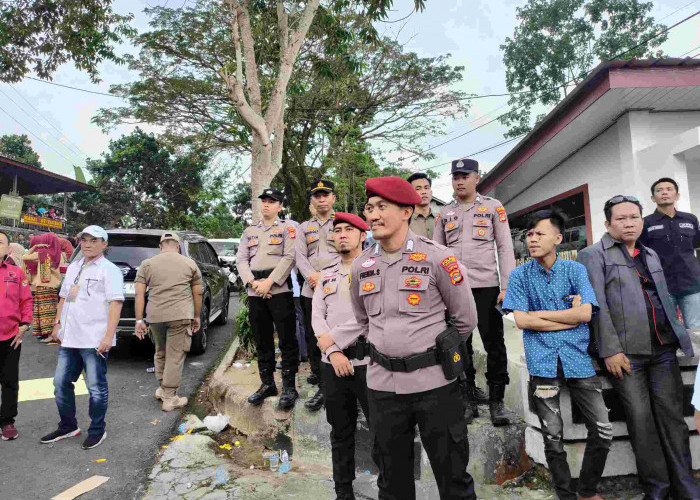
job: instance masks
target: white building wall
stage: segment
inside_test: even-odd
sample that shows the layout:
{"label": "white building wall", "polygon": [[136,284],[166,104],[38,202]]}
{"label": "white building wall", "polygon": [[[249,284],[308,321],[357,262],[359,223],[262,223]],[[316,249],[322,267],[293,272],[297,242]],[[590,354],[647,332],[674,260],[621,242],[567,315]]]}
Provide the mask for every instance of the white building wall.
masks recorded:
{"label": "white building wall", "polygon": [[[700,212],[700,164],[686,159],[684,152],[698,144],[700,140],[700,112],[651,113],[647,111],[633,111],[621,116],[614,125],[517,196],[504,204],[510,214],[584,184],[588,184],[593,240],[597,241],[605,233],[603,207],[606,200],[618,194],[633,195],[641,200],[646,215],[656,207],[650,199],[650,186],[657,179],[664,176],[673,177],[679,184],[681,199],[677,208],[684,211],[691,211],[691,204]],[[691,165],[695,168],[689,177],[688,170]]]}

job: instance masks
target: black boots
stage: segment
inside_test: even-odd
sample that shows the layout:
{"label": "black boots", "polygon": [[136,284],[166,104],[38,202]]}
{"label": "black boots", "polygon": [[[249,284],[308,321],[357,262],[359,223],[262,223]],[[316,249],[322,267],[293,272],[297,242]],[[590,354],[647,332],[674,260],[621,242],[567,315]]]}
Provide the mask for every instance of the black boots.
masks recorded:
{"label": "black boots", "polygon": [[307,383],[311,385],[319,385],[320,381],[320,377],[317,373],[312,373],[311,375],[306,378]]}
{"label": "black boots", "polygon": [[274,372],[270,370],[263,370],[259,372],[262,384],[258,390],[248,398],[248,403],[254,406],[261,405],[267,397],[276,396],[278,395],[278,391],[274,381]]}
{"label": "black boots", "polygon": [[474,398],[478,404],[484,404],[484,405],[489,403],[489,398],[488,394],[474,383],[473,382],[474,394]]}
{"label": "black boots", "polygon": [[322,388],[319,388],[314,396],[309,400],[304,403],[305,407],[310,411],[314,412],[319,410],[323,407],[325,400]]}
{"label": "black boots", "polygon": [[296,373],[290,370],[282,371],[282,378],[283,386],[282,393],[277,408],[280,410],[290,410],[294,407],[295,403],[299,396],[298,391],[297,393],[295,379]]}
{"label": "black boots", "polygon": [[478,418],[478,403],[475,397],[475,387],[474,382],[467,381],[466,379],[460,379],[459,383],[465,407],[465,419],[467,424],[471,424],[474,418]]}
{"label": "black boots", "polygon": [[502,426],[509,425],[510,421],[506,413],[503,399],[504,399],[505,385],[491,385],[489,391],[489,408],[491,421],[494,426]]}

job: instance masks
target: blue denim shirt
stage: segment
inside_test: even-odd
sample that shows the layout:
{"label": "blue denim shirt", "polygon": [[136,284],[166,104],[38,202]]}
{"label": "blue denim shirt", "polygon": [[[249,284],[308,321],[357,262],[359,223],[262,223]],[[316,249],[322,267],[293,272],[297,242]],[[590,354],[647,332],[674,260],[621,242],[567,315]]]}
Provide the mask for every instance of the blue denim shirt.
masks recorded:
{"label": "blue denim shirt", "polygon": [[[585,267],[578,262],[557,259],[549,272],[545,269],[533,258],[523,265],[518,267],[511,273],[505,299],[502,307],[504,311],[520,311],[565,310],[571,308],[571,303],[563,299],[570,295],[581,295],[581,304],[590,303],[595,311],[598,305],[594,291],[590,283]],[[590,333],[588,323],[582,323],[577,326],[566,330],[547,332],[523,330],[523,340],[529,375],[548,378],[555,378],[557,373],[557,363],[560,358],[565,378],[585,378],[594,376],[595,372],[588,351]]]}

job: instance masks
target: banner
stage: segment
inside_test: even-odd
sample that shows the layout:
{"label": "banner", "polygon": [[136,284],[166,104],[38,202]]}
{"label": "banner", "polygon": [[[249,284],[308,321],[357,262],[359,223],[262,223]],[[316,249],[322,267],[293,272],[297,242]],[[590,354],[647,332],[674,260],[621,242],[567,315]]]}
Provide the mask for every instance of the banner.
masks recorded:
{"label": "banner", "polygon": [[22,215],[22,222],[25,224],[41,226],[48,227],[54,229],[62,229],[63,225],[61,221],[50,219],[49,218],[31,215]]}
{"label": "banner", "polygon": [[0,217],[14,219],[19,221],[20,220],[23,202],[23,198],[21,197],[3,194],[4,195],[0,195]]}

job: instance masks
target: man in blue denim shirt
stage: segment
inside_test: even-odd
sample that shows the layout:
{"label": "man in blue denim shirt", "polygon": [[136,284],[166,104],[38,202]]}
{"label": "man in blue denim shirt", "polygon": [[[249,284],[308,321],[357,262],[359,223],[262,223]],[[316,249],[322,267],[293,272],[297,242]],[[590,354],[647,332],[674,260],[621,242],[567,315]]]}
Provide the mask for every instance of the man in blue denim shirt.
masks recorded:
{"label": "man in blue denim shirt", "polygon": [[586,267],[600,307],[591,324],[598,352],[609,372],[609,379],[623,405],[639,477],[646,499],[698,499],[700,494],[693,476],[688,429],[683,416],[683,384],[676,353],[679,347],[689,356],[693,357],[693,349],[686,332],[675,315],[675,309],[668,291],[661,263],[657,254],[637,241],[643,229],[642,206],[635,197],[618,195],[607,201],[604,207],[607,233],[595,244],[579,252],[578,258]]}
{"label": "man in blue denim shirt", "polygon": [[588,438],[578,485],[578,499],[603,499],[597,493],[597,485],[602,475],[613,436],[612,429],[601,393],[602,385],[597,377],[587,350],[590,338],[588,324],[597,301],[584,266],[576,262],[557,259],[556,246],[562,242],[563,217],[555,211],[544,210],[534,214],[528,223],[527,246],[532,259],[511,273],[503,307],[504,311],[513,311],[517,326],[523,330],[523,339],[528,368],[531,378],[529,386],[532,404],[541,424],[545,447],[545,454],[557,495],[562,500],[577,500],[577,494],[572,485],[571,475],[563,445],[563,424],[560,412],[559,391],[565,384],[569,389],[572,400],[580,409],[586,419]]}

